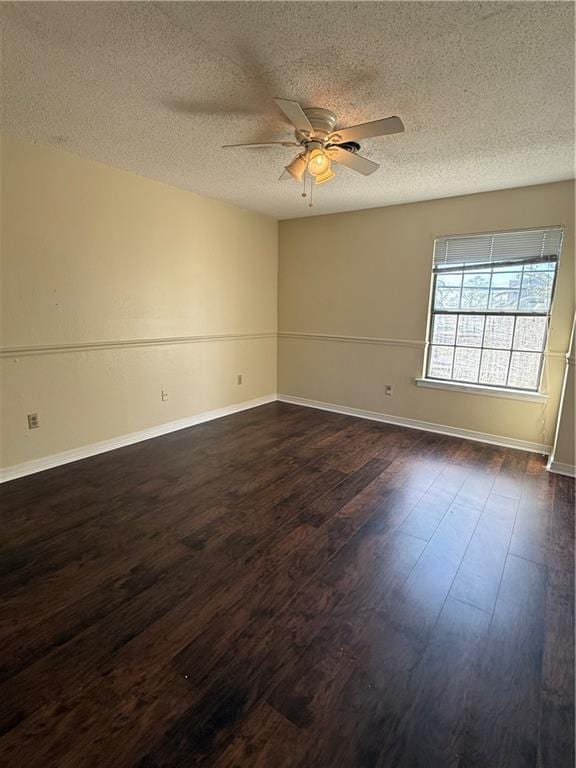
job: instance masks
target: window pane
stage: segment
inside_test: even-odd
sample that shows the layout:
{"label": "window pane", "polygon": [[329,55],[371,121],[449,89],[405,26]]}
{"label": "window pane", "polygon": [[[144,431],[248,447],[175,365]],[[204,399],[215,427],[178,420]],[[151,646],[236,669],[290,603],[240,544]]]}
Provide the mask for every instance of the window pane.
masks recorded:
{"label": "window pane", "polygon": [[435,295],[435,309],[456,309],[459,307],[460,295],[460,288],[436,288]]}
{"label": "window pane", "polygon": [[512,346],[512,338],[514,327],[514,317],[502,316],[488,316],[486,319],[486,325],[484,339],[484,347],[502,349],[510,349]]}
{"label": "window pane", "polygon": [[430,354],[429,375],[435,378],[450,379],[452,372],[453,348],[449,347],[433,346]]}
{"label": "window pane", "polygon": [[462,346],[469,346],[478,347],[482,346],[482,342],[485,316],[483,315],[474,316],[468,315],[459,315],[458,328],[456,344]]}
{"label": "window pane", "polygon": [[493,273],[492,288],[514,288],[519,289],[520,287],[522,273],[518,271],[514,272]]}
{"label": "window pane", "polygon": [[550,302],[553,279],[553,273],[549,272],[534,272],[525,274],[521,292],[519,308],[523,311],[530,311],[547,312],[549,308]]}
{"label": "window pane", "polygon": [[545,343],[547,327],[547,317],[527,317],[521,316],[516,319],[516,326],[513,345],[514,349],[534,351],[542,351]]}
{"label": "window pane", "polygon": [[488,289],[467,287],[462,289],[461,308],[467,310],[480,310],[488,308],[488,301],[489,293]]}
{"label": "window pane", "polygon": [[554,271],[556,266],[556,262],[552,261],[550,262],[543,262],[525,265],[524,270],[525,272],[542,271]]}
{"label": "window pane", "polygon": [[437,287],[460,287],[462,283],[462,273],[454,272],[448,272],[444,274],[438,272],[437,281]]}
{"label": "window pane", "polygon": [[489,309],[494,310],[509,311],[517,308],[519,296],[519,289],[496,289],[490,291]]}
{"label": "window pane", "polygon": [[485,288],[489,288],[490,282],[490,272],[486,271],[480,272],[470,271],[465,273],[463,283],[464,287]]}
{"label": "window pane", "polygon": [[433,313],[430,324],[430,343],[427,375],[431,378],[534,391],[538,389],[543,354],[546,344],[551,301],[557,266],[556,260],[525,264],[520,261],[501,262],[491,266],[485,262],[464,262],[460,265],[452,264],[451,269],[436,267],[434,281]]}
{"label": "window pane", "polygon": [[455,380],[472,382],[477,383],[480,363],[481,349],[460,348],[456,348],[454,357],[453,378]]}
{"label": "window pane", "polygon": [[508,382],[508,386],[524,389],[530,389],[534,390],[538,389],[541,354],[528,352],[512,352],[509,377]]}
{"label": "window pane", "polygon": [[432,342],[434,344],[444,344],[453,345],[455,342],[457,320],[458,316],[456,315],[446,315],[438,314],[434,316]]}
{"label": "window pane", "polygon": [[482,355],[479,382],[492,385],[506,385],[510,352],[504,351],[484,349]]}

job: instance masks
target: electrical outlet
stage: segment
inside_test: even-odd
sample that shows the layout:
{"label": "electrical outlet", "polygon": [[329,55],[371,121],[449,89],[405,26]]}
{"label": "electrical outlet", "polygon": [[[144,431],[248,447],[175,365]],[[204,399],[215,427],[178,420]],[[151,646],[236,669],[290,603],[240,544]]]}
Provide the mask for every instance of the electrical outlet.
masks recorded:
{"label": "electrical outlet", "polygon": [[167,401],[168,399],[168,393],[167,391],[162,389],[161,392],[161,400],[163,401]]}
{"label": "electrical outlet", "polygon": [[393,389],[392,385],[388,384],[386,384],[384,390],[385,396],[390,397],[394,396],[393,395]]}
{"label": "electrical outlet", "polygon": [[237,377],[237,385],[242,385],[243,383],[243,374],[238,374]]}
{"label": "electrical outlet", "polygon": [[38,415],[37,413],[33,413],[31,414],[27,414],[28,429],[35,429],[39,428],[39,420]]}

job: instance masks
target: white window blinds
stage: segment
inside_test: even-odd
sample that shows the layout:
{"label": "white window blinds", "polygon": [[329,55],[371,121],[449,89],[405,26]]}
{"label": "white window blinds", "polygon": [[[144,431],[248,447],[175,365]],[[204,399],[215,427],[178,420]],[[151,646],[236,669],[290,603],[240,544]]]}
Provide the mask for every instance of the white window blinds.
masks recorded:
{"label": "white window blinds", "polygon": [[426,369],[427,378],[491,387],[537,391],[540,384],[551,308],[562,241],[562,227],[548,227],[539,229],[441,237],[435,240],[433,285]]}
{"label": "white window blinds", "polygon": [[453,268],[477,268],[484,266],[525,263],[524,264],[557,260],[561,250],[563,231],[561,226],[538,229],[531,229],[470,235],[456,235],[436,238],[434,242],[434,271]]}

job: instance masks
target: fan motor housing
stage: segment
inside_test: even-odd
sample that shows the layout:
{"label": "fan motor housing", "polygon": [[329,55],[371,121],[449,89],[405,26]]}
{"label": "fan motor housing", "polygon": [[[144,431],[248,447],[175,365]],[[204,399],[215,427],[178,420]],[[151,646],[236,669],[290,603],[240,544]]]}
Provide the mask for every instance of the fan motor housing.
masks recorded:
{"label": "fan motor housing", "polygon": [[[304,111],[314,130],[316,136],[323,138],[333,131],[337,120],[336,115],[329,110],[322,108],[305,108]],[[308,138],[296,131],[296,136],[299,141]]]}

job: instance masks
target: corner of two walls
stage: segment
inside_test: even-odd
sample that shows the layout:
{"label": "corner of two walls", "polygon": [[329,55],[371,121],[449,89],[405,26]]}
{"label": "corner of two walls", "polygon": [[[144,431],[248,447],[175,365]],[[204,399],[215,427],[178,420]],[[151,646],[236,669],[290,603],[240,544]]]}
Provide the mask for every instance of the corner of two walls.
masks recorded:
{"label": "corner of two walls", "polygon": [[[278,224],[275,220],[56,150],[3,135],[2,140],[2,355],[2,467],[11,467],[174,422],[205,412],[265,398],[275,399],[277,366],[277,270]],[[28,430],[27,413],[39,413],[40,429]]]}
{"label": "corner of two walls", "polygon": [[576,315],[573,322],[570,349],[566,359],[564,378],[559,410],[559,414],[553,449],[550,457],[549,468],[553,471],[574,477],[576,476],[576,348]]}
{"label": "corner of two walls", "polygon": [[[217,410],[282,394],[444,427],[546,446],[553,443],[574,305],[574,186],[567,182],[281,222],[52,149],[3,135],[2,146],[2,467],[10,467]],[[414,379],[422,374],[434,235],[548,225],[565,224],[566,232],[549,337],[546,385],[549,393],[548,405],[415,387]],[[26,413],[39,413],[40,429],[27,430]],[[565,430],[571,431],[569,394],[565,399]],[[393,385],[392,398],[384,395],[385,384]],[[565,452],[563,430],[558,447]]]}
{"label": "corner of two walls", "polygon": [[[570,181],[338,214],[280,222],[279,277],[279,325],[278,392],[283,395],[373,412],[396,420],[419,421],[471,436],[481,434],[500,442],[547,451],[553,443],[574,307],[574,184]],[[479,232],[561,224],[566,228],[552,315],[543,387],[550,397],[544,403],[417,387],[414,379],[422,375],[430,294],[433,239],[435,235]],[[385,395],[386,384],[393,386],[392,398]]]}

